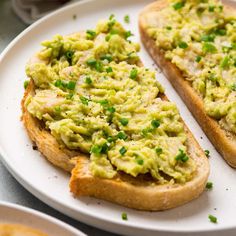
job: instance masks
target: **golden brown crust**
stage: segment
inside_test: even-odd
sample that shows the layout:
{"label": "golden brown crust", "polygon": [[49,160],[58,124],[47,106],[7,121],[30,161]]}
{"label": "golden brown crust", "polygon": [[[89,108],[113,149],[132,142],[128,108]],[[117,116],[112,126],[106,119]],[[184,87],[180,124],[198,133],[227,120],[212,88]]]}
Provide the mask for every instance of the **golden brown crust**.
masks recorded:
{"label": "golden brown crust", "polygon": [[[153,3],[147,6],[141,13],[139,19],[139,27],[142,41],[147,50],[157,64],[163,71],[167,78],[172,84],[179,94],[206,134],[216,148],[222,155],[229,165],[236,168],[236,136],[233,134],[222,129],[219,124],[216,120],[208,116],[205,112],[204,105],[202,100],[192,87],[190,83],[186,80],[183,77],[180,70],[173,64],[169,61],[165,59],[164,54],[156,45],[154,40],[148,35],[145,29],[145,26],[148,15],[152,14],[152,12],[156,12],[162,9],[167,5],[167,0],[162,0]],[[227,11],[232,11],[231,7],[227,5]]]}

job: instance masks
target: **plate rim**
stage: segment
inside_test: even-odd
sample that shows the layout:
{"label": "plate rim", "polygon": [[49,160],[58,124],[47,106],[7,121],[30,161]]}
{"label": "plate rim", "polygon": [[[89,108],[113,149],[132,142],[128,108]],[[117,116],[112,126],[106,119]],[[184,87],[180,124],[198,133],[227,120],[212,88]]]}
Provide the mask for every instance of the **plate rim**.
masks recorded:
{"label": "plate rim", "polygon": [[[236,224],[231,226],[221,226],[221,228],[211,228],[194,230],[194,231],[187,229],[168,229],[162,226],[155,227],[151,227],[144,225],[137,225],[132,222],[127,223],[116,219],[106,219],[98,217],[92,213],[94,212],[77,210],[77,217],[75,219],[74,215],[76,212],[73,208],[66,204],[66,206],[62,203],[56,199],[54,199],[35,187],[28,181],[21,177],[19,173],[7,162],[8,157],[0,142],[0,160],[15,179],[28,191],[37,198],[49,206],[50,206],[62,213],[76,220],[95,227],[112,232],[118,233],[119,232],[110,226],[122,227],[128,230],[136,229],[144,231],[148,231],[154,233],[160,232],[161,233],[207,233],[214,232],[218,233],[227,230],[236,230]],[[20,39],[37,26],[58,14],[68,11],[76,6],[90,3],[94,4],[98,0],[79,0],[81,1],[71,3],[56,10],[48,14],[35,22],[29,26],[13,39],[1,53],[0,56],[0,65],[4,57],[8,54],[8,53],[17,43]],[[235,0],[226,0],[225,2],[236,4]],[[109,225],[105,224],[109,222]],[[79,218],[78,216],[79,211]]]}
{"label": "plate rim", "polygon": [[[7,207],[6,208],[22,212],[28,214],[30,214],[38,218],[49,222],[58,227],[64,228],[70,232],[76,234],[76,236],[79,232],[81,236],[87,236],[83,232],[68,224],[60,220],[55,217],[51,216],[47,214],[34,209],[17,204],[8,202],[6,201],[0,201],[0,210],[2,206],[3,207]],[[13,224],[17,224],[19,223],[15,223]],[[21,224],[20,222],[19,224]]]}

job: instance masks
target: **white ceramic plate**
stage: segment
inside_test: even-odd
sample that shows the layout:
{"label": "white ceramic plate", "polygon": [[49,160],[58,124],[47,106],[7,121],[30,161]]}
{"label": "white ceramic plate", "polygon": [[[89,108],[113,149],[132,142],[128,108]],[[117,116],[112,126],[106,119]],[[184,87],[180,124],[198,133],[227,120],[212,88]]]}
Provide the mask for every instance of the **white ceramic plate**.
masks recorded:
{"label": "white ceramic plate", "polygon": [[51,236],[84,236],[86,235],[76,229],[54,218],[47,215],[31,209],[14,204],[12,204],[5,202],[0,202],[0,223],[7,224],[19,224],[36,229],[42,232]]}
{"label": "white ceramic plate", "polygon": [[[179,97],[162,74],[157,73],[160,82],[165,86],[167,95],[171,100],[176,102],[184,119],[203,148],[210,150],[211,174],[209,179],[215,184],[213,190],[204,192],[197,200],[176,209],[156,213],[136,211],[110,203],[90,198],[73,199],[68,186],[69,176],[51,165],[36,151],[32,151],[32,145],[20,120],[21,111],[20,102],[24,92],[23,87],[23,82],[26,78],[24,70],[25,64],[32,54],[40,49],[40,42],[51,37],[56,34],[67,34],[85,29],[93,28],[99,19],[106,18],[112,13],[122,22],[124,15],[129,14],[132,22],[124,25],[135,34],[133,40],[139,41],[137,22],[138,13],[151,0],[121,0],[117,1],[103,0],[95,1],[89,0],[68,6],[44,18],[27,29],[14,40],[3,53],[0,60],[0,150],[3,162],[15,178],[28,190],[44,202],[58,210],[78,220],[106,230],[129,235],[154,235],[158,232],[186,233],[196,234],[205,233],[217,235],[215,232],[230,230],[235,234],[236,224],[235,216],[236,208],[235,198],[236,194],[236,173],[222,159],[210,143]],[[146,66],[153,68],[153,62],[142,48],[141,57]],[[218,217],[219,224],[209,223],[208,214],[212,214]],[[128,221],[124,221],[120,218],[123,211],[128,213]]]}

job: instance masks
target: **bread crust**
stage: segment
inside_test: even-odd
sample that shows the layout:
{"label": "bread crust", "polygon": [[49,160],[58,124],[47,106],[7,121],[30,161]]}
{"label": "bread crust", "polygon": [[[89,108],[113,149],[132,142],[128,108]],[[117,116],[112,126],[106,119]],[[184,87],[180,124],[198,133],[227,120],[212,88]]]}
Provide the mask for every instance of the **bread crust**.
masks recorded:
{"label": "bread crust", "polygon": [[[185,80],[180,70],[173,64],[169,61],[165,59],[164,54],[156,45],[154,40],[148,35],[145,29],[146,20],[148,15],[161,10],[169,4],[166,0],[161,0],[150,4],[144,8],[139,17],[139,28],[142,42],[149,53],[156,63],[161,69],[171,83],[174,87],[198,122],[201,127],[215,147],[218,151],[223,157],[230,166],[236,168],[236,136],[232,133],[221,128],[218,122],[214,119],[208,116],[205,111],[203,102],[201,98],[197,93],[192,87],[189,81]],[[228,12],[232,12],[233,8],[229,6],[224,7]]]}
{"label": "bread crust", "polygon": [[[148,210],[152,211],[168,209],[184,204],[198,197],[204,191],[209,173],[209,163],[204,153],[186,126],[184,125],[185,130],[187,134],[187,143],[188,155],[195,160],[197,167],[196,171],[192,180],[184,184],[172,184],[160,185],[151,178],[145,175],[135,178],[120,171],[114,179],[106,179],[94,177],[89,170],[89,156],[77,151],[72,151],[67,148],[61,148],[56,140],[38,119],[33,117],[27,110],[25,104],[27,97],[35,95],[35,87],[32,78],[21,101],[22,109],[22,120],[24,125],[31,140],[37,145],[38,149],[52,164],[69,172],[72,170],[72,175],[70,181],[70,191],[76,196],[89,196],[107,200],[125,206],[141,210]],[[33,63],[38,61],[38,57],[33,57],[29,63]],[[159,97],[164,100],[168,100],[164,94],[160,94]],[[137,65],[142,66],[141,61]]]}

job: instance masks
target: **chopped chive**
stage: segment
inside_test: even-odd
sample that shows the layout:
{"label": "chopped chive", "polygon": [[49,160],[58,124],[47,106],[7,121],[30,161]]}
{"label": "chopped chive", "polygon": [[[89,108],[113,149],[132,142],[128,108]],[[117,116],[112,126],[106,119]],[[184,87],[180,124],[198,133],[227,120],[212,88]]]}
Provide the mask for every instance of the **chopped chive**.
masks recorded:
{"label": "chopped chive", "polygon": [[111,60],[113,59],[111,54],[107,54],[103,55],[99,58],[102,60],[107,60],[109,62],[113,61]]}
{"label": "chopped chive", "polygon": [[74,90],[76,86],[76,82],[74,81],[69,81],[67,84],[67,88],[70,90]]}
{"label": "chopped chive", "polygon": [[129,122],[130,121],[126,118],[122,118],[121,117],[120,122],[123,126],[126,126]]}
{"label": "chopped chive", "polygon": [[103,100],[98,101],[98,103],[99,103],[103,106],[107,106],[109,103],[110,102],[106,99]]}
{"label": "chopped chive", "polygon": [[108,73],[113,72],[113,71],[112,67],[108,67],[107,69],[106,67],[106,72]]}
{"label": "chopped chive", "polygon": [[101,153],[106,154],[104,153],[108,153],[107,152],[109,148],[110,147],[106,144],[108,143],[104,143],[102,146]]}
{"label": "chopped chive", "polygon": [[201,61],[202,57],[198,55],[197,57],[196,55],[195,61],[199,63]]}
{"label": "chopped chive", "polygon": [[145,128],[141,131],[143,136],[147,136],[148,134],[149,133],[153,131],[153,129],[151,128]]}
{"label": "chopped chive", "polygon": [[138,70],[135,68],[133,68],[130,72],[129,78],[130,77],[132,79],[136,79],[138,74]]}
{"label": "chopped chive", "polygon": [[214,12],[215,6],[211,5],[213,6],[209,6],[208,11],[210,12]]}
{"label": "chopped chive", "polygon": [[208,53],[216,53],[217,51],[217,49],[214,45],[214,44],[206,42],[205,42],[202,47],[203,52]]}
{"label": "chopped chive", "polygon": [[69,51],[66,52],[65,55],[66,58],[70,65],[71,65],[73,56],[74,55],[74,51],[69,50]]}
{"label": "chopped chive", "polygon": [[27,88],[29,84],[29,80],[25,80],[27,81],[24,81],[24,89],[26,89]]}
{"label": "chopped chive", "polygon": [[144,161],[144,160],[138,157],[136,159],[137,164],[142,165],[143,165]]}
{"label": "chopped chive", "polygon": [[163,153],[163,149],[158,147],[158,148],[155,149],[155,150],[158,155]]}
{"label": "chopped chive", "polygon": [[222,36],[226,35],[227,31],[224,29],[216,29],[215,32],[215,34]]}
{"label": "chopped chive", "polygon": [[99,61],[98,60],[95,66],[95,68],[98,72],[102,72],[103,66],[101,62]]}
{"label": "chopped chive", "polygon": [[206,189],[211,190],[213,187],[213,183],[211,182],[207,182],[206,187]]}
{"label": "chopped chive", "polygon": [[105,38],[106,41],[109,41],[111,37],[111,34],[107,34]]}
{"label": "chopped chive", "polygon": [[160,125],[160,121],[158,120],[153,120],[152,119],[151,124],[154,128],[158,128]]}
{"label": "chopped chive", "polygon": [[209,157],[210,155],[210,151],[208,150],[204,150],[206,157]]}
{"label": "chopped chive", "polygon": [[168,30],[172,30],[172,27],[170,26],[166,26],[167,31]]}
{"label": "chopped chive", "polygon": [[110,137],[107,138],[107,141],[110,143],[116,140],[114,138],[110,136]]}
{"label": "chopped chive", "polygon": [[89,99],[85,97],[81,96],[80,99],[82,103],[82,104],[87,105],[88,105]]}
{"label": "chopped chive", "polygon": [[119,151],[122,156],[127,152],[126,148],[124,147],[122,147]]}
{"label": "chopped chive", "polygon": [[71,100],[73,98],[74,94],[72,93],[70,93],[66,95],[66,99]]}
{"label": "chopped chive", "polygon": [[61,112],[61,107],[60,106],[56,106],[54,109],[56,113],[57,111],[57,113]]}
{"label": "chopped chive", "polygon": [[236,91],[236,83],[235,83],[231,85],[231,89],[232,91]]}
{"label": "chopped chive", "polygon": [[68,60],[71,60],[74,54],[74,52],[70,50],[66,52],[65,55]]}
{"label": "chopped chive", "polygon": [[188,48],[188,44],[185,42],[183,41],[179,43],[178,46],[183,49],[184,49]]}
{"label": "chopped chive", "polygon": [[59,80],[55,80],[57,81],[53,84],[57,87],[61,87],[62,86],[62,82],[59,78]]}
{"label": "chopped chive", "polygon": [[127,213],[123,212],[121,216],[122,218],[122,220],[128,220]]}
{"label": "chopped chive", "polygon": [[111,113],[113,113],[117,110],[113,107],[108,107],[107,110],[108,111]]}
{"label": "chopped chive", "polygon": [[115,17],[113,13],[109,18],[108,26],[110,31],[115,24],[116,22],[117,21],[113,18]]}
{"label": "chopped chive", "polygon": [[90,39],[94,39],[96,36],[96,32],[92,30],[88,30],[86,31],[87,35],[87,38]]}
{"label": "chopped chive", "polygon": [[221,69],[222,68],[225,68],[229,66],[229,62],[230,60],[229,56],[225,56],[222,60],[220,64]]}
{"label": "chopped chive", "polygon": [[130,24],[130,19],[129,15],[125,15],[124,18],[124,22],[128,24],[129,22]]}
{"label": "chopped chive", "polygon": [[87,65],[89,65],[91,67],[95,67],[96,63],[97,63],[96,59],[92,58],[87,60]]}
{"label": "chopped chive", "polygon": [[115,136],[119,139],[123,139],[123,140],[127,139],[127,135],[123,132],[121,131]]}
{"label": "chopped chive", "polygon": [[115,16],[116,15],[112,14],[109,16],[109,20],[112,20]]}
{"label": "chopped chive", "polygon": [[188,161],[189,157],[185,154],[187,153],[183,153],[185,152],[181,149],[179,149],[179,153],[175,158],[175,160],[184,162]]}
{"label": "chopped chive", "polygon": [[85,78],[85,83],[87,84],[91,84],[92,82],[91,78],[88,76]]}
{"label": "chopped chive", "polygon": [[208,35],[202,35],[201,37],[201,41],[208,42],[214,42],[215,38],[215,35],[214,34],[210,34]]}
{"label": "chopped chive", "polygon": [[98,72],[102,72],[103,66],[101,62],[96,60],[97,59],[92,58],[88,60],[87,61],[87,65],[91,67],[91,68],[95,68]]}
{"label": "chopped chive", "polygon": [[101,153],[102,151],[102,146],[97,145],[93,145],[91,148],[90,152],[96,154],[97,155]]}
{"label": "chopped chive", "polygon": [[132,31],[126,31],[124,36],[125,38],[126,39],[127,39],[132,36],[134,35],[130,32]]}
{"label": "chopped chive", "polygon": [[216,223],[217,223],[217,217],[214,216],[209,214],[208,217],[208,219],[211,221],[209,222]]}
{"label": "chopped chive", "polygon": [[182,2],[178,2],[172,5],[175,10],[179,10],[184,7],[185,3],[186,2],[180,1]]}

